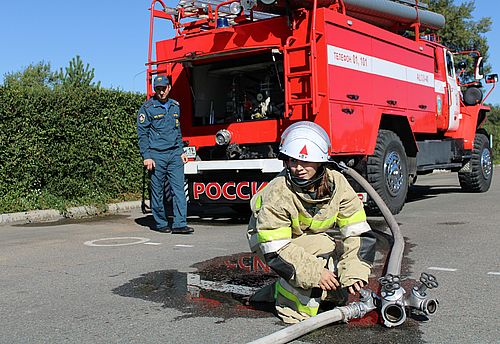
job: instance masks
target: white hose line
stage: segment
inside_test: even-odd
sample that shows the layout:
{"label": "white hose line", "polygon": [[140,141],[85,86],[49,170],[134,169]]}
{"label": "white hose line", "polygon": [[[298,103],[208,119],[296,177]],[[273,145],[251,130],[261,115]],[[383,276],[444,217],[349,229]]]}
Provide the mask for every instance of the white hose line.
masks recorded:
{"label": "white hose line", "polygon": [[276,344],[287,343],[312,331],[329,324],[345,320],[345,315],[341,310],[342,306],[334,309],[321,313],[296,324],[291,325],[281,330],[247,344]]}
{"label": "white hose line", "polygon": [[405,244],[404,239],[399,227],[398,223],[381,197],[371,185],[371,184],[352,168],[344,167],[340,167],[344,169],[344,172],[351,176],[364,189],[375,202],[381,211],[383,216],[391,231],[394,241],[389,255],[387,259],[386,275],[389,274],[400,276],[401,272],[401,267]]}

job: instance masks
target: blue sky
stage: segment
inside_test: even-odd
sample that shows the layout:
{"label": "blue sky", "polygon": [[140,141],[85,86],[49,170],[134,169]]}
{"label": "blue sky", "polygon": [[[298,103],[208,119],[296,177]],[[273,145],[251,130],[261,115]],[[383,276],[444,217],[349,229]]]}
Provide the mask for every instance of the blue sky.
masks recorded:
{"label": "blue sky", "polygon": [[[128,91],[145,92],[145,63],[147,59],[149,28],[149,0],[135,0],[115,1],[105,0],[67,1],[59,0],[43,1],[25,0],[23,1],[2,1],[0,8],[0,32],[2,51],[0,55],[0,76],[2,80],[5,73],[21,70],[29,64],[42,61],[49,62],[54,70],[67,66],[69,61],[76,55],[80,55],[85,63],[89,63],[95,70],[95,81],[101,81],[102,86],[117,88]],[[489,62],[493,68],[493,72],[500,73],[500,2],[496,0],[476,0],[476,10],[474,14],[476,18],[490,16],[493,20],[492,31],[487,34],[490,50]],[[494,90],[488,101],[500,105],[500,87]],[[168,25],[158,25],[164,37],[170,36],[173,32]],[[166,4],[175,4],[177,0],[168,0]]]}

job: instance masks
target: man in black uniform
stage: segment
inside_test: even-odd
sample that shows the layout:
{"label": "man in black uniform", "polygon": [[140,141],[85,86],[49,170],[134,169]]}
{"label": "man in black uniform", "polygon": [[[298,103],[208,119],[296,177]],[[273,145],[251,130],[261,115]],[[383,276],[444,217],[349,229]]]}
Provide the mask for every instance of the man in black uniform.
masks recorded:
{"label": "man in black uniform", "polygon": [[[151,210],[156,223],[155,230],[166,233],[188,234],[194,231],[186,222],[187,204],[184,189],[184,164],[189,160],[183,151],[182,137],[179,119],[180,115],[179,102],[168,97],[171,87],[169,80],[166,75],[157,75],[154,80],[153,84],[155,92],[155,96],[146,101],[139,110],[137,120],[137,129],[141,156],[144,160],[144,166],[150,172],[151,184]],[[164,206],[164,195],[165,183],[167,179],[170,186],[173,204],[173,220],[172,227],[169,227]]]}

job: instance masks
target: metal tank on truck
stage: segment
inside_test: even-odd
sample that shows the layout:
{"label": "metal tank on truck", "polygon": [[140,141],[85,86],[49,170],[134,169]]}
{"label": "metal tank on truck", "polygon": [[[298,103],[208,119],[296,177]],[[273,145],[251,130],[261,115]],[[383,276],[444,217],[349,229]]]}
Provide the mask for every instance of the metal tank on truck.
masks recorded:
{"label": "metal tank on truck", "polygon": [[[309,1],[287,0],[182,0],[172,5],[159,0],[152,1],[147,79],[148,95],[152,96],[151,81],[155,74],[168,74],[173,85],[171,96],[181,104],[181,124],[187,152],[191,159],[185,166],[189,202],[226,204],[236,208],[247,205],[250,198],[283,168],[283,162],[277,158],[280,134],[291,124],[303,120],[313,121],[325,129],[332,141],[330,158],[353,168],[365,177],[395,214],[403,208],[408,190],[419,174],[429,173],[436,169],[448,169],[458,173],[460,184],[465,191],[485,193],[489,188],[493,176],[491,138],[482,126],[490,109],[484,105],[483,82],[496,84],[496,75],[482,76],[482,59],[479,52],[454,52],[440,44],[437,37],[426,32],[443,27],[445,17],[427,10],[426,4],[413,0],[313,0]],[[170,38],[152,39],[162,34],[155,27],[156,19],[165,19],[173,24],[176,33]],[[463,61],[474,61],[474,80],[461,81],[461,73],[470,66],[454,64],[458,55],[468,57]],[[377,211],[376,206],[363,191],[359,193],[369,210]]]}

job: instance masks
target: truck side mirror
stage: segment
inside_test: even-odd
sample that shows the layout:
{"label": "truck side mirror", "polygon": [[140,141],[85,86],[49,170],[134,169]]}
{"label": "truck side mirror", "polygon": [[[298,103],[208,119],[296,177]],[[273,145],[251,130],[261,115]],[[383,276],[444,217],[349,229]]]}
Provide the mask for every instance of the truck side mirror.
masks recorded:
{"label": "truck side mirror", "polygon": [[490,83],[497,83],[498,81],[498,74],[491,74],[486,76],[485,82],[489,84]]}
{"label": "truck side mirror", "polygon": [[475,74],[475,78],[476,80],[480,80],[484,78],[483,65],[483,57],[478,57],[476,61]]}
{"label": "truck side mirror", "polygon": [[458,64],[458,68],[459,70],[463,70],[466,69],[467,65],[468,64],[464,61],[460,61]]}

